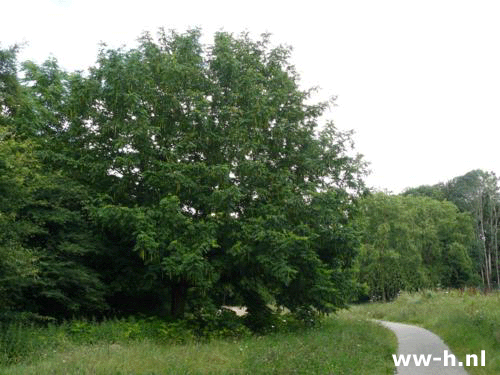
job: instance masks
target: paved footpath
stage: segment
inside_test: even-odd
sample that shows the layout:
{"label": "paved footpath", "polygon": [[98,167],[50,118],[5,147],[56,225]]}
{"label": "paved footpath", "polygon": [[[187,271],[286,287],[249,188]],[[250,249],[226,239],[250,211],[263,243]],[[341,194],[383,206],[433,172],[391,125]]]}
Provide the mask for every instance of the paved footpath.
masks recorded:
{"label": "paved footpath", "polygon": [[427,330],[416,326],[398,323],[382,321],[377,321],[394,332],[397,337],[399,346],[398,351],[398,356],[403,355],[414,354],[418,355],[432,356],[428,366],[421,365],[417,367],[413,359],[410,362],[409,366],[404,366],[400,364],[397,369],[397,375],[468,375],[464,368],[459,366],[459,360],[455,359],[455,367],[451,366],[452,362],[451,357],[448,357],[448,366],[444,367],[444,351],[448,350],[448,355],[452,355],[451,351],[438,336]]}

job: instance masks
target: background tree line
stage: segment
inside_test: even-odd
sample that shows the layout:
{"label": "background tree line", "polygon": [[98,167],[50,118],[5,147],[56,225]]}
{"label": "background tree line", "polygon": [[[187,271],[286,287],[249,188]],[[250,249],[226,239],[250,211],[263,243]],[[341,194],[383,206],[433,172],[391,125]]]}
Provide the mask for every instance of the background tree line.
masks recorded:
{"label": "background tree line", "polygon": [[361,251],[357,261],[358,280],[365,285],[364,298],[371,298],[389,300],[395,297],[400,290],[416,290],[424,288],[458,288],[466,286],[483,287],[488,290],[499,287],[498,219],[499,211],[498,179],[494,173],[478,170],[474,170],[462,176],[457,177],[445,183],[408,189],[400,195],[380,193],[372,194],[363,201],[363,213],[360,217],[360,226],[362,233],[362,242]]}
{"label": "background tree line", "polygon": [[466,213],[472,218],[474,233],[474,240],[470,250],[470,256],[473,262],[474,271],[480,278],[480,282],[485,288],[490,289],[500,287],[500,261],[498,247],[499,215],[500,200],[499,189],[499,179],[494,173],[481,170],[473,170],[462,176],[457,177],[447,182],[429,186],[422,186],[407,190],[404,194],[408,196],[427,196],[442,201],[449,201],[456,205],[460,212]]}

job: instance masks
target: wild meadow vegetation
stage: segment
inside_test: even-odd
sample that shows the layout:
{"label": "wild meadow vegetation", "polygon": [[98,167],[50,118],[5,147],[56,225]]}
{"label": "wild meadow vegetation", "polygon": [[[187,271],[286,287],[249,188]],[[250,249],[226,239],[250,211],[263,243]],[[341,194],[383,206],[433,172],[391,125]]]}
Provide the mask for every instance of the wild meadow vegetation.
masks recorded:
{"label": "wild meadow vegetation", "polygon": [[384,320],[418,325],[428,329],[440,336],[456,355],[464,361],[466,354],[480,354],[482,349],[486,351],[486,367],[468,367],[467,371],[471,374],[478,375],[492,375],[500,373],[500,292],[495,292],[483,294],[475,289],[442,291],[438,292],[428,291],[416,293],[403,293],[392,303],[372,303],[354,306],[340,315],[352,318]]}
{"label": "wild meadow vegetation", "polygon": [[69,375],[76,374],[142,374],[146,375],[179,374],[346,374],[393,374],[392,354],[397,348],[395,337],[382,327],[367,321],[332,317],[323,319],[320,324],[306,328],[289,315],[282,315],[276,320],[272,330],[265,335],[251,335],[234,314],[226,313],[211,323],[218,325],[201,332],[196,324],[174,323],[169,324],[157,319],[134,319],[99,322],[74,321],[58,325],[50,324],[46,327],[11,326],[2,332],[0,343],[3,351],[0,361],[0,374],[22,375],[53,374]]}
{"label": "wild meadow vegetation", "polygon": [[[385,356],[394,343],[385,331],[360,321],[330,318],[317,326],[318,315],[335,313],[355,301],[392,300],[401,292],[435,288],[479,287],[491,290],[500,285],[500,261],[498,239],[500,200],[497,176],[478,169],[441,184],[412,188],[399,195],[372,191],[363,181],[368,163],[353,149],[352,132],[340,130],[322,118],[331,102],[313,103],[314,90],[302,90],[296,69],[290,62],[291,48],[271,44],[269,34],[253,41],[247,34],[216,33],[210,46],[201,43],[201,30],[195,29],[183,33],[159,31],[157,38],[144,33],[133,48],[100,48],[95,65],[85,71],[67,72],[52,58],[41,64],[17,61],[18,45],[0,49],[0,362],[35,374],[39,366],[52,366],[51,374],[69,365],[74,373],[151,373],[150,367],[140,369],[139,353],[180,366],[185,373],[273,373],[367,373],[352,347],[356,341],[371,363],[379,357],[381,374],[386,370]],[[218,312],[223,305],[246,306],[246,318],[221,320]],[[289,331],[269,305],[288,312],[290,320],[303,328]],[[132,361],[120,367],[110,360],[126,357]],[[77,360],[84,352],[96,361]],[[371,334],[361,339],[357,333],[363,330]],[[187,355],[197,349],[199,356]]]}

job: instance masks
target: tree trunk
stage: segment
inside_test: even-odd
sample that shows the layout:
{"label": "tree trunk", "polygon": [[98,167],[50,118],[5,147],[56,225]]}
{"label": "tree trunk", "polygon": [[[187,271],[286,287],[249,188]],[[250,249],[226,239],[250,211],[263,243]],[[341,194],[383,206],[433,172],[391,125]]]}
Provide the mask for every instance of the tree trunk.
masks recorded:
{"label": "tree trunk", "polygon": [[489,260],[488,251],[486,243],[486,237],[484,227],[484,216],[482,191],[479,198],[479,203],[478,207],[479,233],[481,243],[483,248],[484,256],[484,267],[485,275],[484,275],[486,283],[485,288],[489,290],[491,281],[491,276],[490,272],[491,266],[488,261]]}
{"label": "tree trunk", "polygon": [[498,202],[495,195],[495,199],[493,203],[494,205],[494,211],[493,209],[494,217],[495,221],[494,222],[493,234],[494,238],[494,242],[493,244],[495,252],[495,263],[496,267],[497,285],[497,289],[500,288],[500,275],[498,248],[498,219],[497,204]]}
{"label": "tree trunk", "polygon": [[188,284],[184,281],[180,281],[172,284],[171,289],[171,314],[174,319],[182,319],[184,316],[186,302],[187,296]]}

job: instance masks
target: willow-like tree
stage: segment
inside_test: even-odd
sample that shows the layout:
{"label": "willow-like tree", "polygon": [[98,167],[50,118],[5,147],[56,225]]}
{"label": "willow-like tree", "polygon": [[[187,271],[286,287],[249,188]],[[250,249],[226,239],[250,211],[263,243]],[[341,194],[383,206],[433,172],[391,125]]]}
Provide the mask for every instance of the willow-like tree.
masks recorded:
{"label": "willow-like tree", "polygon": [[453,203],[420,196],[395,196],[377,193],[364,199],[364,211],[361,217],[363,231],[362,248],[358,259],[360,281],[368,286],[370,297],[385,300],[391,300],[402,290],[408,291],[431,287],[461,287],[473,281],[472,263],[469,254],[470,250],[474,245],[474,237],[473,222],[468,214],[461,213]]}
{"label": "willow-like tree", "polygon": [[182,34],[161,32],[158,41],[145,34],[135,49],[101,49],[96,66],[85,76],[72,76],[71,98],[66,102],[68,117],[64,130],[72,146],[67,152],[65,169],[81,182],[93,187],[100,198],[94,202],[94,215],[106,236],[111,236],[120,244],[122,253],[134,252],[142,258],[151,278],[160,281],[170,299],[170,311],[173,316],[182,317],[190,295],[208,295],[217,306],[229,295],[245,304],[256,322],[267,314],[266,304],[273,302],[295,311],[302,308],[330,311],[345,305],[352,286],[350,269],[357,245],[357,237],[352,225],[353,202],[362,185],[363,164],[360,158],[352,155],[350,134],[337,131],[331,122],[318,131],[318,120],[329,103],[309,104],[311,91],[302,91],[298,85],[298,75],[289,61],[290,49],[282,47],[271,48],[268,35],[255,42],[246,35],[236,36],[221,32],[216,34],[213,45],[207,47],[200,44],[200,31],[195,30]]}
{"label": "willow-like tree", "polygon": [[474,267],[485,288],[490,289],[495,285],[500,285],[500,262],[498,240],[500,210],[499,179],[494,173],[481,170],[472,170],[464,175],[456,177],[445,183],[441,183],[433,186],[423,186],[405,191],[405,195],[428,195],[431,191],[433,196],[453,202],[461,211],[469,213],[475,222],[476,242],[471,250],[470,255],[474,263]]}

